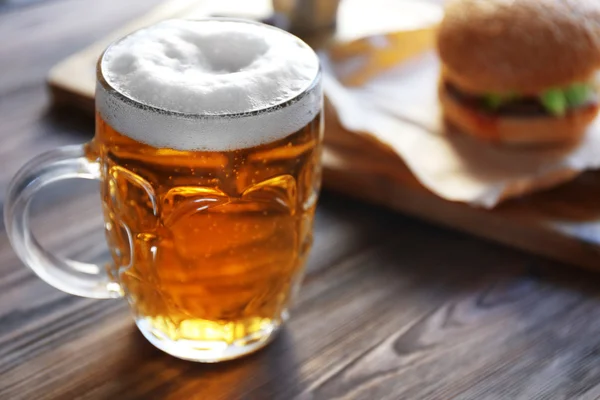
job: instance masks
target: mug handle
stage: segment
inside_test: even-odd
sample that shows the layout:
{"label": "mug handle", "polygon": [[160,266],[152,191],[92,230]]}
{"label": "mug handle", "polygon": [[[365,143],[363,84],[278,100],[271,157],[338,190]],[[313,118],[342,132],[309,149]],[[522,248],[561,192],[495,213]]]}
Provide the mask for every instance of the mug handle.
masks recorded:
{"label": "mug handle", "polygon": [[48,151],[30,161],[20,169],[9,185],[4,210],[4,220],[9,239],[16,253],[23,263],[30,268],[41,278],[49,284],[62,291],[79,296],[100,299],[121,297],[123,293],[120,285],[112,280],[104,267],[94,264],[85,263],[59,257],[45,250],[32,234],[29,224],[30,203],[41,188],[58,181],[76,178],[95,180],[101,180],[100,164],[87,158],[85,145],[75,145]]}

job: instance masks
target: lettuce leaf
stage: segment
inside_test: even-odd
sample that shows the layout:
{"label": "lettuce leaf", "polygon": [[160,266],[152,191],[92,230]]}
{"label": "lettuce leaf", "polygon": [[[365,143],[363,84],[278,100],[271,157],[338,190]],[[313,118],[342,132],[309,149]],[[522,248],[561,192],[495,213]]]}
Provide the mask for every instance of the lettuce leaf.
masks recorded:
{"label": "lettuce leaf", "polygon": [[[576,83],[564,88],[552,88],[541,93],[538,97],[541,103],[550,114],[560,117],[565,115],[569,109],[580,107],[586,103],[595,91],[594,85],[589,83]],[[527,97],[514,92],[502,93],[488,93],[483,96],[483,101],[486,108],[492,111],[496,111],[504,105],[512,101]]]}

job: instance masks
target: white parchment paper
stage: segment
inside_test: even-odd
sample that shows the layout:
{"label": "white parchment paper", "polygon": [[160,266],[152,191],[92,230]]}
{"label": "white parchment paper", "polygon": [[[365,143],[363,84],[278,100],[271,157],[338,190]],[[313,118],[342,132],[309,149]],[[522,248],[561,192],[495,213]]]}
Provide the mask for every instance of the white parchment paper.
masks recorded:
{"label": "white parchment paper", "polygon": [[427,53],[384,73],[360,87],[344,87],[337,77],[344,73],[344,65],[333,64],[326,55],[322,55],[325,93],[337,112],[341,123],[348,131],[370,135],[390,147],[401,157],[418,180],[432,192],[446,199],[491,208],[505,199],[552,186],[573,178],[583,171],[600,168],[600,119],[596,120],[580,144],[569,149],[537,150],[495,146],[462,134],[448,134],[444,131],[440,108],[437,98],[439,63],[434,53]]}

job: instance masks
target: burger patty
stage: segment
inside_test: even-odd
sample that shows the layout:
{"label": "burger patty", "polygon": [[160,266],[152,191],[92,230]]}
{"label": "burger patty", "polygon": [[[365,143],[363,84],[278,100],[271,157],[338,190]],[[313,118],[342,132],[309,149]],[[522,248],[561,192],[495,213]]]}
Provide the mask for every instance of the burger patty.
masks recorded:
{"label": "burger patty", "polygon": [[[484,97],[465,93],[452,84],[445,82],[445,89],[449,95],[459,102],[471,108],[473,108],[483,113],[509,117],[553,117],[553,115],[548,111],[539,98],[534,96],[518,97],[501,105],[496,109],[492,110],[486,105]],[[594,96],[586,103],[579,107],[583,108],[597,105],[597,98]]]}

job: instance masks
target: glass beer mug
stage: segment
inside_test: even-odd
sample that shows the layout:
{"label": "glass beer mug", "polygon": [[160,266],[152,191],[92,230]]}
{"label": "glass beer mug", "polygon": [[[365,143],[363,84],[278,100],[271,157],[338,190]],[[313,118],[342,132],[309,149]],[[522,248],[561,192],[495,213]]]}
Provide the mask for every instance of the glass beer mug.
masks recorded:
{"label": "glass beer mug", "polygon": [[[287,316],[288,306],[300,283],[307,254],[311,246],[313,218],[320,185],[320,164],[322,133],[322,101],[321,74],[317,56],[305,43],[288,33],[266,25],[242,20],[211,19],[194,21],[172,19],[136,32],[110,45],[97,64],[96,131],[94,139],[86,145],[66,147],[43,154],[23,167],[10,184],[4,216],[11,243],[21,260],[50,285],[74,295],[96,298],[125,297],[130,305],[138,328],[153,345],[175,357],[208,363],[235,358],[254,351],[268,343]],[[74,178],[99,180],[106,235],[113,262],[106,267],[62,259],[41,248],[28,226],[28,207],[37,190],[54,182]]]}

